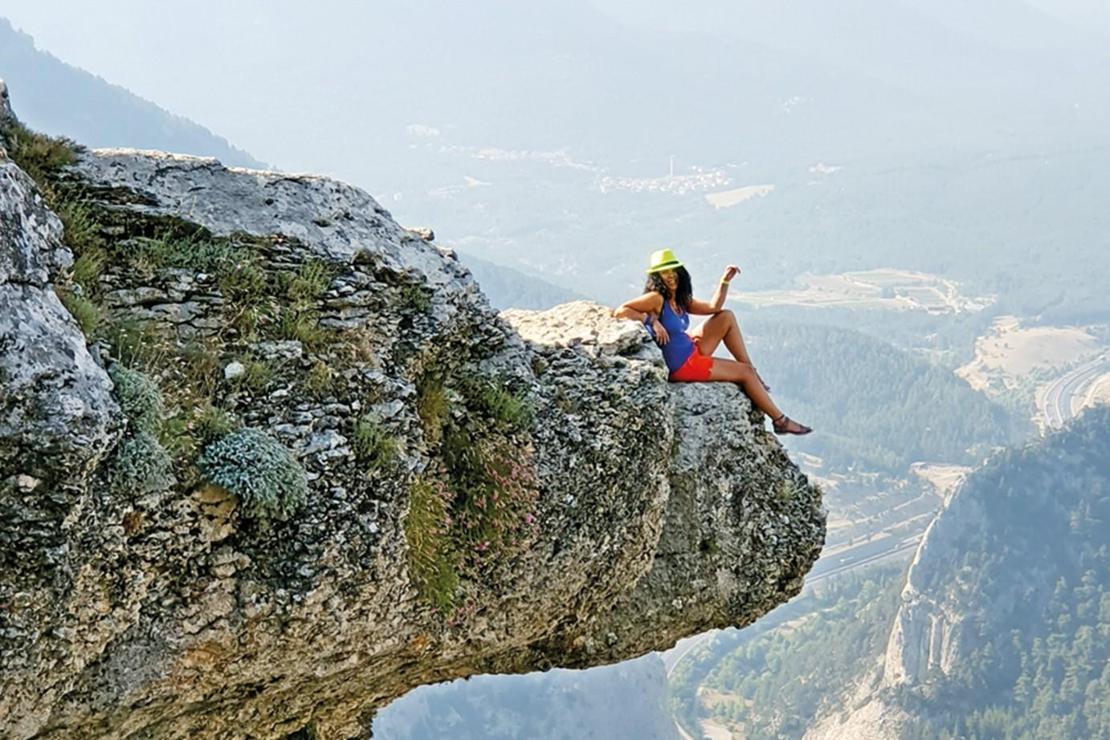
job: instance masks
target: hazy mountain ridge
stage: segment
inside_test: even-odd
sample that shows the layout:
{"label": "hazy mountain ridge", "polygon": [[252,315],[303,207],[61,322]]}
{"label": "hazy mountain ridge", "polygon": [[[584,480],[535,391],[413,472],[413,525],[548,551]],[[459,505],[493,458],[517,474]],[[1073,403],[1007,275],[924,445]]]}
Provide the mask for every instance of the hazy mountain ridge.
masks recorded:
{"label": "hazy mountain ridge", "polygon": [[7,19],[0,17],[0,77],[18,91],[20,117],[35,129],[73,139],[94,147],[130,147],[187,153],[202,156],[214,156],[226,164],[259,168],[262,163],[205,128],[183,117],[169,113],[155,104],[83,70],[64,63],[46,51],[37,48],[32,37],[15,29]]}

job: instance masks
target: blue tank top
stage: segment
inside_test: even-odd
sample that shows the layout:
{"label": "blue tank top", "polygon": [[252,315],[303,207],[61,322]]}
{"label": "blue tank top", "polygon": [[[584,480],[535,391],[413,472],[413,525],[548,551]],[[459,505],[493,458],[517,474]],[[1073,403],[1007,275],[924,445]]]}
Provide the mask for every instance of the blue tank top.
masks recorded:
{"label": "blue tank top", "polygon": [[[664,301],[659,320],[669,336],[668,342],[661,347],[668,370],[672,372],[679,368],[696,348],[686,331],[689,325],[689,317],[688,312],[684,311],[681,316],[676,315],[671,308],[669,299]],[[652,328],[652,316],[648,316],[643,323],[654,340],[655,334]]]}

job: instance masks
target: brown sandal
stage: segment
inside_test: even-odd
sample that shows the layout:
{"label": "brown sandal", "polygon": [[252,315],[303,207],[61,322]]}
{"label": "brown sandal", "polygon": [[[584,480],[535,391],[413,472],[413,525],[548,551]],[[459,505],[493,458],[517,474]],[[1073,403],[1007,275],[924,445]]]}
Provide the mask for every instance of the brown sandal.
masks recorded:
{"label": "brown sandal", "polygon": [[809,427],[792,420],[784,414],[772,421],[774,432],[779,435],[791,434],[800,435],[805,435],[811,433],[813,429]]}

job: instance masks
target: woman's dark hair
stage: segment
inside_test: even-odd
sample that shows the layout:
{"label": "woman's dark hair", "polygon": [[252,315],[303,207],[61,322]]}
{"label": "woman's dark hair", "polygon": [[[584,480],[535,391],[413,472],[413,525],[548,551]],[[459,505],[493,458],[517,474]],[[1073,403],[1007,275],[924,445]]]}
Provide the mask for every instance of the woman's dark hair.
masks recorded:
{"label": "woman's dark hair", "polygon": [[[677,279],[675,302],[685,313],[692,298],[692,283],[689,273],[683,265],[675,268]],[[659,272],[649,274],[645,286],[645,292],[654,291],[659,292],[667,301],[671,298],[668,289]]]}

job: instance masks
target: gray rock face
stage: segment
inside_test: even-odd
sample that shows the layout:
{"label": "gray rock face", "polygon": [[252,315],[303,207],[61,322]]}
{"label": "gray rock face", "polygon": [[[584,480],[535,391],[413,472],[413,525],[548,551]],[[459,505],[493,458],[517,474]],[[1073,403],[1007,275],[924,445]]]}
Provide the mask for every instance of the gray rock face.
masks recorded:
{"label": "gray rock face", "polygon": [[118,409],[110,394],[111,383],[103,369],[91,357],[79,328],[55,295],[51,283],[52,275],[71,264],[72,258],[61,242],[61,223],[45,206],[30,179],[12,162],[0,161],[0,480],[20,474],[63,479],[95,465],[114,441],[118,427]]}
{"label": "gray rock face", "polygon": [[[539,313],[494,314],[465,268],[446,252],[400,227],[366,193],[328,179],[226,169],[213,160],[110,150],[85,154],[73,172],[104,214],[175,216],[220,234],[258,237],[264,266],[297,276],[321,259],[329,270],[312,302],[313,334],[292,323],[283,336],[252,337],[240,330],[229,279],[177,264],[142,271],[109,262],[98,281],[107,321],[137,320],[163,342],[171,359],[149,371],[170,399],[197,397],[177,374],[183,361],[210,368],[205,398],[242,424],[265,431],[289,450],[309,482],[308,498],[289,520],[264,524],[246,517],[239,497],[190,474],[189,452],[179,453],[177,488],[129,495],[104,484],[117,462],[102,462],[120,420],[105,377],[47,287],[11,282],[0,325],[25,351],[0,356],[0,399],[17,410],[25,397],[56,411],[39,420],[26,409],[15,427],[0,427],[0,444],[21,452],[0,459],[0,558],[0,735],[18,737],[276,737],[309,726],[322,738],[364,734],[374,711],[415,686],[485,672],[519,672],[616,662],[669,646],[682,635],[751,621],[796,593],[824,541],[821,495],[793,466],[740,391],[731,385],[669,385],[658,353],[637,325],[611,319],[605,307],[579,303]],[[446,609],[429,596],[419,559],[444,526],[466,546],[441,564],[459,570],[459,600]],[[38,239],[11,240],[26,256],[0,258],[9,274],[40,275],[59,266],[55,224]],[[435,490],[449,493],[448,515],[415,527]],[[49,435],[58,454],[27,456],[26,443]],[[4,180],[4,202],[20,204],[18,177]],[[467,533],[466,522],[494,526],[487,541]],[[520,421],[508,393],[532,408],[531,421]],[[46,215],[20,221],[21,229],[52,223]],[[472,487],[467,476],[499,481],[493,488]]]}

